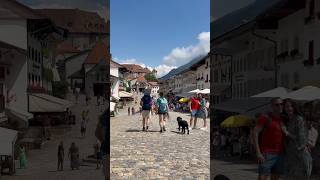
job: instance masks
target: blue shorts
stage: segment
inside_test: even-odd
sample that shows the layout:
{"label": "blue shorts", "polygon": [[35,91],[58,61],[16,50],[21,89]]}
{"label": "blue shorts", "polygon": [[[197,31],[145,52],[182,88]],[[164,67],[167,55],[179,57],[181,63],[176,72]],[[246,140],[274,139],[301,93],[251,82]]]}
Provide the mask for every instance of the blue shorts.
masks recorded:
{"label": "blue shorts", "polygon": [[191,117],[196,117],[198,113],[198,111],[196,110],[192,110],[191,115]]}
{"label": "blue shorts", "polygon": [[260,164],[259,165],[259,170],[258,170],[260,175],[267,175],[276,174],[280,175],[284,174],[284,158],[282,155],[267,153],[263,153],[263,155],[265,159],[264,163]]}

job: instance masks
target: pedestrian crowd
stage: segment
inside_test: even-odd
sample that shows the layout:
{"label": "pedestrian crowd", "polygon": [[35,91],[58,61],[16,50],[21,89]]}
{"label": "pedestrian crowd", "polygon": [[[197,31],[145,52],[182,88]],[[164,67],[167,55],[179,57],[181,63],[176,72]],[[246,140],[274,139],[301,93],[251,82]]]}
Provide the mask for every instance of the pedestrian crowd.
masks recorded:
{"label": "pedestrian crowd", "polygon": [[315,152],[315,148],[318,136],[318,133],[315,122],[310,120],[306,111],[298,106],[296,102],[290,99],[273,98],[271,101],[271,107],[272,111],[258,115],[256,125],[252,128],[242,128],[240,138],[234,134],[225,130],[216,131],[213,136],[213,143],[214,149],[213,156],[218,157],[229,157],[239,153],[241,159],[244,158],[249,159],[253,152],[258,162],[258,180],[264,180],[269,179],[276,180],[281,177],[288,180],[306,180],[311,177],[314,167],[312,167],[318,163],[313,163],[316,156]]}
{"label": "pedestrian crowd", "polygon": [[[146,88],[140,102],[139,112],[142,117],[142,131],[149,131],[150,127],[150,119],[153,114],[157,114],[159,118],[159,125],[160,129],[159,132],[163,132],[167,131],[166,126],[167,121],[170,119],[170,113],[168,113],[176,108],[169,96],[170,102],[168,100],[165,96],[163,92],[159,92],[159,96],[157,99],[151,96],[151,90]],[[195,129],[199,129],[197,126],[197,119],[199,118],[203,119],[203,126],[200,130],[207,130],[208,128],[207,122],[209,103],[206,99],[203,94],[195,93],[189,100],[188,106],[189,110],[188,111],[191,115],[189,127],[189,130]],[[136,108],[128,106],[128,116],[136,114],[135,109]],[[137,99],[134,104],[138,104]]]}

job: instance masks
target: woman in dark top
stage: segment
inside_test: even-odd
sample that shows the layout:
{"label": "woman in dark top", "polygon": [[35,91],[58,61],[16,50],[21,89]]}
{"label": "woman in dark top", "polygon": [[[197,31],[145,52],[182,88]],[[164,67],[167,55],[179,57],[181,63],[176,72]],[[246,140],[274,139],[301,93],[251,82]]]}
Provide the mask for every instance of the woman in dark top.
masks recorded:
{"label": "woman in dark top", "polygon": [[62,171],[63,171],[63,167],[64,153],[63,141],[61,141],[58,147],[58,152],[57,157],[58,155],[58,164],[57,171],[61,170]]}

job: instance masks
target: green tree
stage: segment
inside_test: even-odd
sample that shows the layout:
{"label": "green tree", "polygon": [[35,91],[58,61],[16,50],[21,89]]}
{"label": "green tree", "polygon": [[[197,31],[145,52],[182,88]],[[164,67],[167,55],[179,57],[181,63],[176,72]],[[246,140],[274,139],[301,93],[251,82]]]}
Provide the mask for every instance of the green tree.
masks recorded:
{"label": "green tree", "polygon": [[153,73],[149,73],[145,75],[144,78],[148,81],[157,81],[157,79]]}

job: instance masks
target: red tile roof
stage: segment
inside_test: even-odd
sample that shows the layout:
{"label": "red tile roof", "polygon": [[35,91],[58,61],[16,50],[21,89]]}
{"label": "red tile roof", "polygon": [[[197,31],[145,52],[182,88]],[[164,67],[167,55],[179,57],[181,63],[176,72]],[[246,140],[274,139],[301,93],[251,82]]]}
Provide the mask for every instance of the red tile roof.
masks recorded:
{"label": "red tile roof", "polygon": [[144,68],[139,65],[135,64],[122,64],[123,68],[124,67],[133,73],[151,73],[151,72],[148,68]]}
{"label": "red tile roof", "polygon": [[109,33],[109,21],[105,22],[104,18],[101,18],[96,12],[82,11],[84,10],[74,9],[35,9],[35,11],[39,13],[53,21],[56,25],[62,28],[68,29],[70,33]]}
{"label": "red tile roof", "polygon": [[146,82],[146,80],[143,75],[141,77],[140,75],[137,79],[138,82]]}
{"label": "red tile roof", "polygon": [[110,63],[111,56],[109,52],[108,53],[106,44],[100,41],[98,42],[97,42],[93,49],[90,51],[85,61],[84,60],[84,64],[97,64],[103,59],[106,63]]}
{"label": "red tile roof", "polygon": [[81,51],[75,48],[69,43],[65,41],[66,42],[63,42],[59,44],[58,43],[57,50],[56,48],[58,54],[71,53],[77,53]]}

